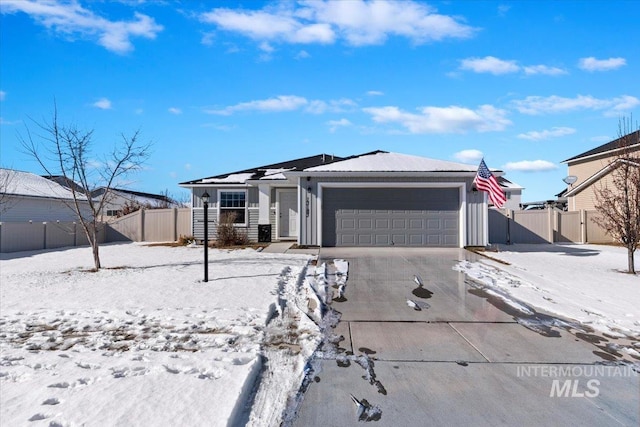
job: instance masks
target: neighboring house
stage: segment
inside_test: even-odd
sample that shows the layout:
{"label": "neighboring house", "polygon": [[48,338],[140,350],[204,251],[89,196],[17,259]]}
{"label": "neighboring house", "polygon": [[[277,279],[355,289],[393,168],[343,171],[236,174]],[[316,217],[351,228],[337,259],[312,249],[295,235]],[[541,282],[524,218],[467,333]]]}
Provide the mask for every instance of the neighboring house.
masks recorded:
{"label": "neighboring house", "polygon": [[[0,182],[2,186],[0,190],[0,221],[5,222],[43,221],[76,221],[77,217],[72,209],[73,203],[73,195],[69,189],[53,181],[32,173],[2,168],[0,172]],[[78,199],[82,208],[89,212],[88,203],[83,195],[78,195]]]}
{"label": "neighboring house", "polygon": [[[210,197],[209,207],[210,237],[215,238],[216,225],[224,212],[235,212],[237,225],[247,230],[250,239],[266,241],[275,240],[293,240],[302,245],[335,246],[442,246],[457,247],[486,245],[488,241],[488,210],[486,193],[473,189],[476,166],[382,151],[342,158],[323,154],[182,183],[180,185],[192,190],[192,229],[195,237],[202,240],[204,233],[202,194],[206,191]],[[501,171],[493,171],[497,178],[501,175]]]}
{"label": "neighboring house", "polygon": [[[137,207],[148,208],[168,208],[179,207],[179,203],[165,195],[140,192],[123,189],[111,188],[107,196],[102,217],[104,221],[113,218],[121,216],[125,213],[127,208]],[[103,186],[91,192],[94,199],[102,196],[106,190]]]}
{"label": "neighboring house", "polygon": [[[591,210],[595,209],[596,200],[595,199],[594,189],[609,184],[610,180],[611,163],[621,151],[620,148],[621,138],[619,138],[566,160],[562,162],[568,164],[568,175],[577,177],[575,183],[570,185],[562,196],[567,199],[568,211]],[[631,151],[637,157],[640,153],[640,131],[636,131],[622,138],[631,138],[633,142],[627,149]]]}
{"label": "neighboring house", "polygon": [[521,205],[522,195],[522,190],[524,190],[524,187],[512,182],[501,176],[496,178],[498,183],[503,190],[507,199],[502,209],[518,210],[522,209]]}

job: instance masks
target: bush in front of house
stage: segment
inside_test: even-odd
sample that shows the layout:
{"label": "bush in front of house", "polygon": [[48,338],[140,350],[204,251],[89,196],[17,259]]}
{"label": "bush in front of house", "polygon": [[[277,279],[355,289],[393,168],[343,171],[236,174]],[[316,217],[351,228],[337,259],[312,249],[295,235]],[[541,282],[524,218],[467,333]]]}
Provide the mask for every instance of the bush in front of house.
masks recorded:
{"label": "bush in front of house", "polygon": [[246,229],[239,228],[234,225],[237,215],[235,212],[230,212],[221,215],[217,229],[217,235],[216,246],[223,247],[245,245],[250,244]]}

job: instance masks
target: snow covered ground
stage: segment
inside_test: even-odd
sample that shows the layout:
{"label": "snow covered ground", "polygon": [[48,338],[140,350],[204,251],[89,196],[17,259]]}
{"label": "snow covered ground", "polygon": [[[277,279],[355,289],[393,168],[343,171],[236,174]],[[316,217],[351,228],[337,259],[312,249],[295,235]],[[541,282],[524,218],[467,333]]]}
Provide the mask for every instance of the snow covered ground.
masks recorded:
{"label": "snow covered ground", "polygon": [[[637,342],[640,338],[640,276],[621,273],[627,267],[627,253],[625,248],[601,245],[533,245],[517,244],[500,246],[498,252],[487,252],[486,255],[510,263],[505,265],[484,258],[479,262],[462,262],[456,267],[490,290],[553,314],[575,320],[600,332],[616,337],[626,336]],[[636,269],[640,269],[640,254],[636,253]]]}
{"label": "snow covered ground", "polygon": [[[81,248],[25,254],[3,254],[0,264],[0,417],[3,425],[62,426],[83,425],[192,425],[222,426],[232,423],[266,426],[279,419],[287,402],[294,398],[303,377],[305,364],[319,342],[319,328],[299,310],[312,292],[306,279],[309,256],[292,254],[265,254],[250,250],[228,251],[210,250],[209,283],[203,283],[203,247],[152,247],[139,244],[114,244],[101,247],[102,262],[107,268],[91,273],[92,260],[90,248]],[[258,385],[256,379],[264,371],[271,380]]]}

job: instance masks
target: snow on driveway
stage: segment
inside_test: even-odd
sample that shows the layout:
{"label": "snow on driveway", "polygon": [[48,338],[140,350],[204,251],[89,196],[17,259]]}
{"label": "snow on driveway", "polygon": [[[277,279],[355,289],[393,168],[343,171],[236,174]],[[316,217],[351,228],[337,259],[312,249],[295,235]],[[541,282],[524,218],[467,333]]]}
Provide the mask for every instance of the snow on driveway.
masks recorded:
{"label": "snow on driveway", "polygon": [[[628,336],[637,342],[640,338],[640,276],[621,273],[627,267],[627,253],[625,248],[601,245],[534,245],[517,244],[500,246],[498,252],[486,252],[488,256],[510,263],[505,265],[484,258],[479,262],[461,262],[455,267],[485,286],[508,294],[518,300],[553,314],[576,320],[610,336]],[[640,254],[636,253],[636,269],[640,269]]]}
{"label": "snow on driveway", "polygon": [[291,389],[271,390],[284,394],[266,399],[256,396],[261,413],[255,414],[245,405],[254,390],[256,377],[263,368],[261,351],[277,333],[277,325],[297,330],[295,346],[275,348],[290,367],[287,372],[280,372],[282,383],[295,384],[302,378],[305,359],[315,347],[318,331],[312,322],[299,326],[294,318],[266,328],[269,318],[275,314],[281,295],[294,293],[309,259],[307,255],[258,253],[252,250],[226,251],[210,250],[209,283],[203,283],[203,247],[151,247],[138,244],[117,244],[101,246],[102,270],[91,273],[92,260],[90,248],[78,248],[38,253],[3,254],[0,263],[0,415],[3,425],[193,425],[222,426],[235,421],[259,426],[267,424],[260,420],[278,418],[282,409],[269,402],[280,399],[286,401]]}

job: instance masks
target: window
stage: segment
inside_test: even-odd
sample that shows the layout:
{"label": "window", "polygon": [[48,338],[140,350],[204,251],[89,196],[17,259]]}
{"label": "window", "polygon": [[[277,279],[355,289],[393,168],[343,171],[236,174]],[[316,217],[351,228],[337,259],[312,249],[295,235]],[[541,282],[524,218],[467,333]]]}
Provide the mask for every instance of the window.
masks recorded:
{"label": "window", "polygon": [[219,191],[219,214],[221,219],[224,215],[235,214],[234,224],[246,224],[246,191]]}

